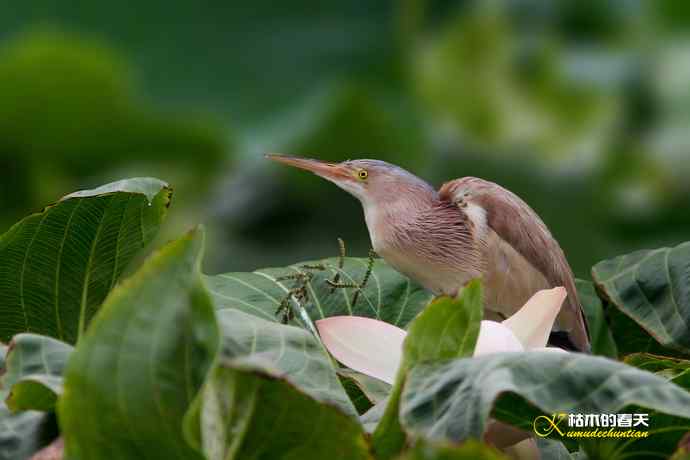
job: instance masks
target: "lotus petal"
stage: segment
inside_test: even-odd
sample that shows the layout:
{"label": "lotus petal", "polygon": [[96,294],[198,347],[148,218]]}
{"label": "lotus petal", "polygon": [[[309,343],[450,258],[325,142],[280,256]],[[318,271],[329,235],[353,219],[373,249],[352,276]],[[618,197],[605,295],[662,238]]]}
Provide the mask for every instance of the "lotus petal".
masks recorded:
{"label": "lotus petal", "polygon": [[328,351],[340,362],[350,368],[393,385],[402,357],[402,345],[406,335],[404,330],[385,322],[369,318],[352,316],[337,316],[316,321],[316,326],[323,342]]}
{"label": "lotus petal", "polygon": [[488,320],[481,321],[480,329],[473,356],[477,356],[502,352],[515,352],[524,351],[523,345],[508,327],[501,323]]}
{"label": "lotus petal", "polygon": [[526,349],[545,347],[554,322],[567,295],[567,291],[562,287],[557,287],[552,289],[539,291],[532,296],[525,304],[522,308],[509,318],[503,321],[504,325],[511,329],[514,334]]}

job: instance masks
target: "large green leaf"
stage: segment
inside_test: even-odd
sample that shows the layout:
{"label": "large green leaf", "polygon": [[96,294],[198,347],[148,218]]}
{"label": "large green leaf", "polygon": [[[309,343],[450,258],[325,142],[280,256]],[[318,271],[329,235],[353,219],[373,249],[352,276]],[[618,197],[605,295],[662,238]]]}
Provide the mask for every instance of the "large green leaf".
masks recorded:
{"label": "large green leaf", "polygon": [[203,243],[203,233],[198,229],[167,246],[147,261],[137,273],[114,289],[73,353],[65,374],[64,392],[58,403],[58,412],[68,457],[72,459],[197,459],[201,456],[185,443],[182,432],[183,417],[206,377],[219,345],[219,336],[211,302],[201,280],[199,266]]}
{"label": "large green leaf", "polygon": [[614,413],[626,406],[633,404],[667,414],[690,419],[690,393],[661,377],[609,359],[574,353],[525,352],[521,353],[504,353],[452,361],[447,363],[416,366],[410,373],[401,398],[401,421],[407,432],[432,439],[458,441],[470,438],[480,438],[486,429],[487,421],[499,395],[506,393],[520,396],[537,410],[523,410],[514,405],[508,409],[514,418],[522,419],[525,424],[531,424],[540,411],[547,413],[565,412],[580,413]]}
{"label": "large green leaf", "polygon": [[400,452],[406,440],[406,436],[400,424],[400,398],[410,370],[423,363],[440,362],[471,355],[474,349],[479,332],[483,311],[483,292],[480,280],[474,280],[466,285],[459,293],[457,298],[439,297],[427,306],[411,324],[403,345],[403,360],[385,410],[372,436],[373,449],[377,457],[392,458]]}
{"label": "large green leaf", "polygon": [[54,417],[55,416],[36,411],[28,411],[12,414],[4,403],[0,401],[0,460],[24,460],[30,458],[33,454],[51,441],[57,434],[57,428]]}
{"label": "large green leaf", "polygon": [[7,406],[13,411],[29,409],[47,411],[52,410],[58,397],[62,392],[63,379],[62,374],[73,347],[57,340],[49,337],[26,333],[15,336],[10,345],[6,360],[6,369],[0,378],[0,389],[9,393],[6,399]]}
{"label": "large green leaf", "polygon": [[[71,347],[56,340],[31,334],[20,334],[14,338],[10,347],[0,345],[0,417],[0,460],[20,460],[28,458],[58,435],[54,415],[42,413],[34,410],[13,413],[6,404],[6,400],[12,404],[14,409],[35,408],[50,410],[55,400],[55,392],[43,384],[59,383],[52,378],[58,374],[67,357],[64,352]],[[30,388],[34,382],[38,388]],[[12,403],[19,400],[19,404]]]}
{"label": "large green leaf", "polygon": [[209,460],[256,459],[321,459],[325,457],[344,460],[369,459],[368,447],[360,423],[330,405],[319,403],[285,381],[266,374],[254,368],[229,360],[221,363],[204,389],[201,407],[201,445]]}
{"label": "large green leaf", "polygon": [[[276,321],[276,311],[291,289],[304,287],[309,300],[303,303],[312,320],[339,315],[355,315],[379,319],[403,328],[423,309],[433,296],[396,271],[379,258],[375,260],[370,278],[352,306],[356,290],[352,288],[333,289],[326,281],[339,275],[339,281],[343,283],[359,283],[364,279],[367,271],[367,260],[359,258],[345,258],[343,268],[339,268],[338,258],[298,264],[283,268],[270,268],[248,273],[230,273],[206,277],[207,282],[217,309],[231,308],[241,310],[271,321]],[[285,276],[300,276],[300,272],[313,278],[304,282],[298,279],[278,280]],[[324,269],[309,269],[304,266],[320,266]]]}
{"label": "large green leaf", "polygon": [[[650,411],[650,420],[654,421],[650,428],[650,437],[631,442],[617,441],[608,443],[616,448],[615,453],[621,459],[644,452],[653,452],[666,457],[670,456],[682,436],[690,430],[690,420],[656,411]],[[653,355],[646,353],[634,353],[626,356],[624,363],[651,372],[672,382],[690,391],[690,361],[671,357]]]}
{"label": "large green leaf", "polygon": [[0,238],[0,340],[7,341],[16,333],[33,332],[58,338],[69,343],[76,342],[128,263],[155,235],[170,203],[171,189],[163,182],[150,178],[135,178],[108,184],[93,190],[78,192],[67,196],[40,212],[29,216],[16,224]]}
{"label": "large green leaf", "polygon": [[595,282],[603,294],[622,312],[634,321],[662,345],[690,354],[690,241],[672,248],[639,251],[601,262],[593,267],[592,274]]}
{"label": "large green leaf", "polygon": [[[49,417],[45,414],[34,411],[13,414],[4,402],[9,392],[0,385],[0,460],[23,460],[29,457],[49,441],[50,435],[46,433],[46,425],[50,425]],[[5,359],[8,347],[0,342],[0,376],[5,372]]]}
{"label": "large green leaf", "polygon": [[439,445],[421,441],[402,456],[399,460],[503,460],[507,458],[497,450],[485,444],[475,441],[466,442],[459,446],[443,444]]}
{"label": "large green leaf", "polygon": [[224,309],[216,312],[223,339],[221,353],[221,357],[246,364],[276,377],[282,377],[306,394],[318,401],[335,405],[345,413],[355,416],[356,412],[337,376],[333,363],[317,338],[309,332],[298,327],[276,323],[233,309]]}
{"label": "large green leaf", "polygon": [[592,354],[605,356],[615,359],[618,355],[618,350],[606,320],[604,308],[601,300],[596,293],[594,286],[591,282],[580,280],[576,280],[576,285],[578,293],[587,322],[589,332]]}

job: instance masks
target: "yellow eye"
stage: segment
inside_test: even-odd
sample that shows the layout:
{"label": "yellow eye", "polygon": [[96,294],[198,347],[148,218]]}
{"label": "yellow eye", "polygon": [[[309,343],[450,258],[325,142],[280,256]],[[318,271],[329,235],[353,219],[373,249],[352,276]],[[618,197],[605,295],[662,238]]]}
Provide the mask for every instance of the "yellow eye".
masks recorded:
{"label": "yellow eye", "polygon": [[359,170],[357,174],[358,178],[361,180],[366,180],[368,177],[368,172],[365,170]]}

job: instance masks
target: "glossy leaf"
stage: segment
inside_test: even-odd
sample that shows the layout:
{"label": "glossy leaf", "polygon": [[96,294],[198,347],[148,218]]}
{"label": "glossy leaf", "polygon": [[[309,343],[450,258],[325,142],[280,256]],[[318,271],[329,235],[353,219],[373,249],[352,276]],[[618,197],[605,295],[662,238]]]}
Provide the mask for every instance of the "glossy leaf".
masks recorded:
{"label": "glossy leaf", "polygon": [[284,380],[267,375],[249,366],[224,361],[215,371],[204,390],[201,406],[201,446],[209,460],[256,459],[321,459],[325,456],[334,459],[371,459],[362,429],[358,422],[331,405],[319,403]]}
{"label": "glossy leaf", "polygon": [[618,355],[618,350],[610,329],[607,323],[603,303],[597,294],[593,284],[590,282],[582,280],[576,280],[576,286],[588,327],[592,354],[605,356],[615,359]]}
{"label": "glossy leaf", "polygon": [[53,409],[58,396],[62,393],[63,381],[63,371],[74,347],[49,337],[32,334],[19,334],[12,339],[6,359],[6,370],[0,379],[0,388],[7,392],[6,404],[12,411],[25,410],[34,410],[49,411]]}
{"label": "glossy leaf", "polygon": [[316,337],[309,332],[298,327],[276,323],[233,309],[225,309],[216,312],[222,336],[221,358],[244,363],[273,376],[283,378],[303,392],[318,401],[334,405],[345,413],[355,416],[356,412],[336,374],[336,370],[328,355]]}
{"label": "glossy leaf", "polygon": [[437,440],[459,441],[470,438],[480,438],[486,429],[488,419],[499,395],[506,393],[518,395],[539,411],[521,411],[512,406],[510,411],[514,417],[531,424],[537,412],[614,413],[626,406],[634,404],[678,417],[690,418],[690,393],[661,377],[608,359],[575,353],[528,352],[490,355],[471,359],[461,359],[442,364],[416,366],[410,373],[401,398],[401,421],[407,432]]}
{"label": "glossy leaf", "polygon": [[0,402],[0,460],[27,460],[36,452],[51,441],[57,434],[57,427],[53,416],[37,411],[25,411],[14,414],[7,407],[4,402]]}
{"label": "glossy leaf", "polygon": [[639,251],[601,262],[594,266],[592,270],[593,278],[598,287],[617,309],[633,320],[663,346],[672,348],[690,355],[690,241],[672,248]]}
{"label": "glossy leaf", "polygon": [[59,401],[58,410],[68,459],[197,459],[201,456],[184,441],[182,431],[183,417],[206,377],[219,345],[219,339],[211,301],[201,281],[199,267],[203,244],[203,232],[196,230],[165,247],[146,262],[138,272],[114,289],[71,357],[65,375],[64,393]]}
{"label": "glossy leaf", "polygon": [[[41,365],[35,361],[36,351],[41,345],[32,339],[39,338],[30,334],[22,334],[16,337],[10,355],[6,357],[5,353],[11,348],[0,344],[0,411],[0,460],[20,460],[27,459],[37,451],[51,441],[57,434],[57,427],[54,415],[32,410],[13,413],[6,404],[6,400],[10,395],[11,384],[19,377],[21,383],[22,372],[31,369],[40,373],[43,369]],[[29,398],[22,400],[27,402],[29,407],[36,407],[41,400],[28,393],[22,393]],[[46,389],[44,394],[52,394],[51,390]],[[54,402],[54,396],[47,398]],[[46,376],[38,374],[39,379]],[[47,341],[54,340],[42,337]],[[51,358],[50,362],[57,361]],[[62,343],[64,347],[70,347]]]}
{"label": "glossy leaf", "polygon": [[[346,315],[362,316],[378,319],[403,328],[425,307],[432,297],[429,293],[396,271],[380,259],[376,259],[371,276],[353,306],[355,288],[333,288],[326,282],[338,276],[341,283],[358,283],[364,279],[367,269],[367,260],[359,258],[346,258],[341,270],[337,259],[332,258],[319,261],[302,263],[283,268],[270,268],[248,273],[230,273],[206,277],[206,281],[217,309],[237,309],[275,322],[277,309],[290,290],[304,286],[309,299],[305,306],[310,317],[315,320],[333,316]],[[299,276],[300,272],[313,277],[306,284],[297,279],[279,279],[285,276]],[[305,268],[305,265],[318,268]]]}
{"label": "glossy leaf", "polygon": [[75,343],[129,262],[156,234],[170,202],[171,190],[164,182],[148,177],[120,181],[91,190],[74,193],[17,223],[0,239],[0,340],[7,341],[17,333],[32,332],[54,337],[69,343]]}

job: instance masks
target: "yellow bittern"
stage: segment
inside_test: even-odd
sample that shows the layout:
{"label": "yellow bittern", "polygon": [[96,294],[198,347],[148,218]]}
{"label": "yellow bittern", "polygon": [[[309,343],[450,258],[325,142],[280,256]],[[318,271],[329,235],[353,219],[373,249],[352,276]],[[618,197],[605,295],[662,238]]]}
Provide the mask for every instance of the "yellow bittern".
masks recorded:
{"label": "yellow bittern", "polygon": [[472,279],[482,277],[485,288],[485,318],[502,320],[515,312],[537,291],[556,286],[565,286],[568,296],[555,324],[555,330],[564,332],[565,343],[556,344],[573,346],[580,351],[590,351],[587,328],[578,298],[571,269],[561,248],[539,216],[518,196],[497,184],[474,177],[464,177],[446,183],[437,191],[428,183],[402,168],[382,161],[364,159],[333,163],[281,155],[267,155],[272,160],[309,171],[334,183],[360,200],[374,250],[391,266],[436,294],[455,295],[461,287]]}

